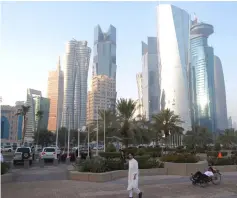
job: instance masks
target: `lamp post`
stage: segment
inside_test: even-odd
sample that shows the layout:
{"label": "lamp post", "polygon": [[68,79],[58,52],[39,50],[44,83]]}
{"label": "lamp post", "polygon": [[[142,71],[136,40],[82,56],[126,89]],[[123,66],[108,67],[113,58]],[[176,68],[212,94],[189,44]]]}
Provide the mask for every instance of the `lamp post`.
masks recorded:
{"label": "lamp post", "polygon": [[88,149],[87,158],[90,159],[90,121],[88,124]]}
{"label": "lamp post", "polygon": [[80,157],[80,134],[81,130],[79,128],[78,131],[78,154],[77,159],[79,163]]}
{"label": "lamp post", "polygon": [[98,139],[99,129],[99,125],[98,121],[99,117],[98,115],[99,111],[98,113],[98,106],[97,108],[97,128],[96,141],[96,156],[98,156],[98,141],[99,137]]}
{"label": "lamp post", "polygon": [[58,106],[59,106],[57,101],[57,108],[56,123],[56,141],[55,146],[56,144],[56,148],[55,151],[56,149],[54,160],[54,165],[57,165],[58,163],[58,158],[57,160],[58,152],[58,133],[59,123],[58,110],[59,112]]}
{"label": "lamp post", "polygon": [[68,144],[67,153],[66,164],[70,164],[70,157],[69,153],[70,141],[70,112],[68,115],[69,124],[68,135]]}

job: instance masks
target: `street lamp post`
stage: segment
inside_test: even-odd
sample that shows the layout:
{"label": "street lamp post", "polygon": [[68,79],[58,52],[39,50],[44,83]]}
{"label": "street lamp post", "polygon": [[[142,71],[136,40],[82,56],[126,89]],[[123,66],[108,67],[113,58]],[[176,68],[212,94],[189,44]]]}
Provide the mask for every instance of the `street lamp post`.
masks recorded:
{"label": "street lamp post", "polygon": [[69,116],[68,121],[69,119],[69,123],[68,136],[68,144],[67,153],[66,164],[70,164],[70,157],[69,153],[70,141],[70,113],[67,115]]}
{"label": "street lamp post", "polygon": [[55,146],[56,144],[56,148],[55,151],[56,149],[54,160],[54,165],[57,165],[58,163],[58,158],[57,160],[58,152],[58,135],[59,121],[58,113],[59,111],[58,106],[59,106],[57,102],[57,108],[56,123],[56,141]]}
{"label": "street lamp post", "polygon": [[81,130],[79,128],[78,131],[78,154],[77,159],[79,163],[80,157],[80,134]]}
{"label": "street lamp post", "polygon": [[98,121],[99,117],[98,119],[99,116],[98,115],[99,111],[98,113],[98,106],[97,109],[97,133],[96,137],[97,135],[96,140],[96,145],[97,143],[96,150],[96,156],[98,156],[98,139],[99,129],[99,125]]}
{"label": "street lamp post", "polygon": [[90,159],[90,121],[88,124],[88,149],[87,158]]}

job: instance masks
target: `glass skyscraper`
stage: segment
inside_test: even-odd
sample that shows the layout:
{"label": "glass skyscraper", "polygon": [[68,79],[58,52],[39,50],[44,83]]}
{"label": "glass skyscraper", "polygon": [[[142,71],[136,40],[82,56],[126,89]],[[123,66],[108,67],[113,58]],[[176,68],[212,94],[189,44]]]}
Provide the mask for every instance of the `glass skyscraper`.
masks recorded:
{"label": "glass skyscraper", "polygon": [[93,76],[96,75],[105,75],[109,77],[110,78],[116,79],[116,71],[117,67],[116,62],[116,29],[114,26],[110,25],[108,31],[106,32],[102,32],[101,28],[98,24],[95,28],[94,33],[94,38],[93,67]]}
{"label": "glass skyscraper", "polygon": [[213,26],[205,23],[199,23],[195,20],[192,25],[191,30],[190,49],[191,53],[190,58],[191,58],[190,63],[190,87],[191,107],[192,117],[191,115],[193,125],[197,125],[208,128],[212,132],[216,132],[216,113],[215,96],[214,73],[214,55],[213,48],[208,45],[208,38],[214,31]]}
{"label": "glass skyscraper", "polygon": [[160,108],[160,100],[159,102],[160,96],[159,75],[158,61],[157,44],[157,38],[155,37],[148,37],[148,42],[146,43],[142,42],[142,95],[143,112],[146,118],[146,119],[150,120],[153,114],[157,114],[159,112]]}
{"label": "glass skyscraper", "polygon": [[189,104],[188,89],[188,85],[187,70],[189,62],[189,52],[190,30],[190,17],[188,13],[184,10],[172,5],[168,4],[162,4],[157,7],[157,44],[158,62],[160,70],[160,78],[161,96],[160,103],[161,109],[168,109],[173,110],[175,114],[179,115],[184,122],[182,125],[185,131],[190,130],[191,126]]}

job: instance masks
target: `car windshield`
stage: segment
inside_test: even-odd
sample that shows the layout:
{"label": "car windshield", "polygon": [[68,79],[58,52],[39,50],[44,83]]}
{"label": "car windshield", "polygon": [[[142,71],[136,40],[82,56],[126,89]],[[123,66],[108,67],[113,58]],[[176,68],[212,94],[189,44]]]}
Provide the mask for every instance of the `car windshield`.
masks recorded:
{"label": "car windshield", "polygon": [[55,149],[53,148],[46,148],[45,147],[44,152],[55,152]]}
{"label": "car windshield", "polygon": [[11,146],[5,146],[5,148],[11,148]]}
{"label": "car windshield", "polygon": [[29,152],[31,150],[28,148],[19,148],[18,147],[17,152]]}

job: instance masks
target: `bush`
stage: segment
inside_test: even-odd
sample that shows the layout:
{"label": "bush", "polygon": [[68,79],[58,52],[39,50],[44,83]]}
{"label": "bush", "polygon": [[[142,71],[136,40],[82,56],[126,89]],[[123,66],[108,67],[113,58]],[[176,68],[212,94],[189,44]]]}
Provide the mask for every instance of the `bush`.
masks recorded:
{"label": "bush", "polygon": [[119,152],[101,152],[98,154],[102,157],[107,158],[105,159],[114,158],[120,158],[121,157],[121,153]]}
{"label": "bush", "polygon": [[144,169],[159,168],[163,168],[164,166],[164,164],[157,159],[153,158],[149,158],[151,157],[148,155],[144,155],[142,156],[135,156],[135,159],[138,161],[139,169]]}
{"label": "bush", "polygon": [[167,154],[169,155],[164,155],[161,159],[161,161],[166,162],[182,163],[194,163],[198,162],[198,158],[194,155],[190,154]]}
{"label": "bush", "polygon": [[2,175],[8,172],[9,168],[10,168],[9,164],[8,164],[4,162],[2,162],[1,165],[1,175]]}
{"label": "bush", "polygon": [[112,144],[108,144],[106,148],[106,152],[116,152],[116,147]]}
{"label": "bush", "polygon": [[237,156],[237,151],[236,150],[232,150],[234,151],[231,151],[231,154],[235,156]]}
{"label": "bush", "polygon": [[133,147],[129,147],[124,149],[123,149],[125,153],[126,157],[127,156],[129,152],[130,153],[136,154],[138,149],[139,148]]}
{"label": "bush", "polygon": [[[218,157],[219,152],[215,151],[209,151],[208,153],[207,151],[207,156],[210,157]],[[226,152],[221,152],[222,156],[226,156],[229,154]]]}
{"label": "bush", "polygon": [[137,155],[141,156],[145,154],[146,152],[145,148],[139,148],[136,153],[135,155]]}
{"label": "bush", "polygon": [[229,158],[220,158],[210,157],[208,160],[209,165],[216,166],[221,165],[219,166],[224,165],[234,165],[234,163],[233,159],[228,157]]}
{"label": "bush", "polygon": [[119,158],[114,158],[112,159],[107,159],[106,161],[107,171],[121,170],[125,169],[125,167],[123,161]]}
{"label": "bush", "polygon": [[106,172],[108,170],[106,162],[106,159],[99,156],[97,157],[95,157],[91,159],[87,159],[81,163],[81,165],[79,167],[79,171],[82,172],[86,172],[99,173]]}

